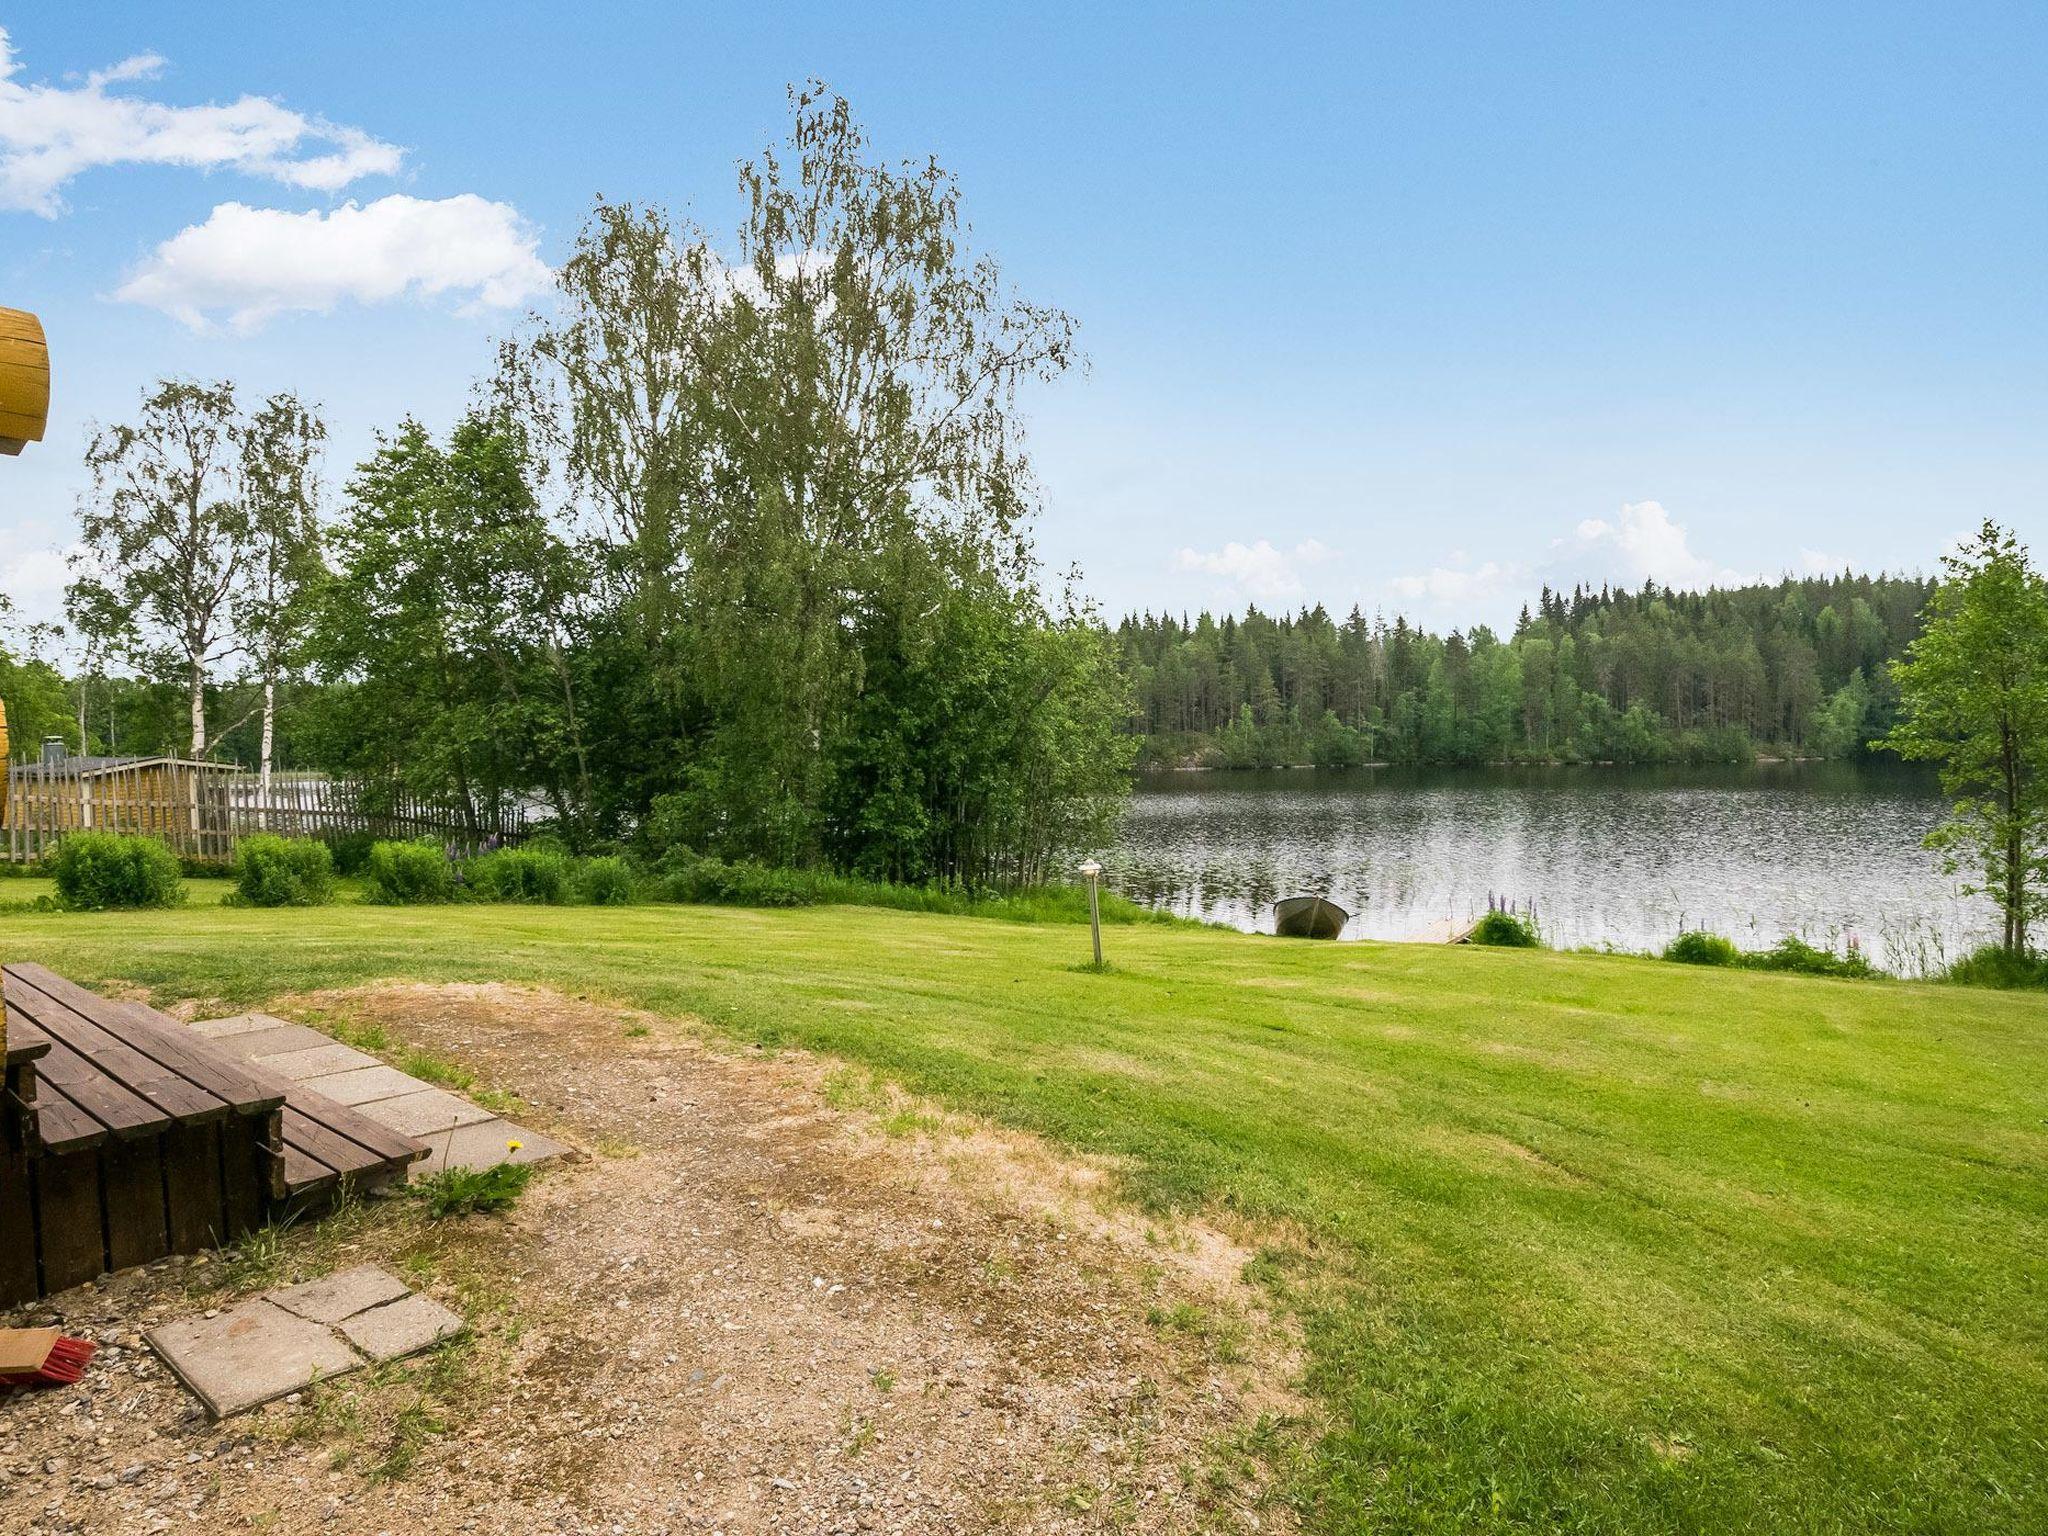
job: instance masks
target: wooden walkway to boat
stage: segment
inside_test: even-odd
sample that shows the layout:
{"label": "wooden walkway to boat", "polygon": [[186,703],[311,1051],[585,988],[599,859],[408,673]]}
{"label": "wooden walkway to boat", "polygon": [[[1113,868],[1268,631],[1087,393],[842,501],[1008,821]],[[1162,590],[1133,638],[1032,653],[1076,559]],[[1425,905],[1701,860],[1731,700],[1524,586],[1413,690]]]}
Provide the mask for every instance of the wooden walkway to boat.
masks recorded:
{"label": "wooden walkway to boat", "polygon": [[429,1149],[354,1111],[229,1054],[196,1032],[145,1005],[104,999],[38,965],[17,964],[0,971],[7,1030],[5,1098],[0,1107],[0,1229],[28,1232],[29,1243],[0,1243],[0,1305],[64,1289],[110,1270],[232,1241],[279,1211],[318,1202],[342,1187],[399,1178]]}
{"label": "wooden walkway to boat", "polygon": [[1477,924],[1477,919],[1464,919],[1444,918],[1433,921],[1411,936],[1408,942],[1455,945],[1467,943]]}

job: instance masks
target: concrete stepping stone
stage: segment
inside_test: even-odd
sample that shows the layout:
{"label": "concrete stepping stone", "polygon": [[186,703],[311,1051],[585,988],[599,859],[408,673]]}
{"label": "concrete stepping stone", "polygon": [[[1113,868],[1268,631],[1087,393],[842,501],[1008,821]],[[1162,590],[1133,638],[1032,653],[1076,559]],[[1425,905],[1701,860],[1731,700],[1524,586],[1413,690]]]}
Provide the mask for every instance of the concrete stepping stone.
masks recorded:
{"label": "concrete stepping stone", "polygon": [[166,1324],[147,1334],[147,1341],[216,1419],[243,1412],[314,1383],[358,1369],[365,1361],[332,1327],[297,1316],[261,1297],[213,1316]]}
{"label": "concrete stepping stone", "polygon": [[417,1353],[462,1333],[466,1325],[461,1317],[428,1296],[414,1294],[359,1313],[340,1322],[338,1326],[351,1345],[375,1363],[382,1364]]}
{"label": "concrete stepping stone", "polygon": [[272,1027],[233,1035],[225,1044],[228,1048],[247,1058],[254,1059],[274,1057],[287,1053],[331,1046],[335,1043],[330,1037],[305,1026],[280,1023]]}
{"label": "concrete stepping stone", "polygon": [[188,1026],[211,1039],[221,1039],[275,1029],[295,1027],[288,1021],[266,1014],[252,1012],[196,1022]]}
{"label": "concrete stepping stone", "polygon": [[411,1291],[396,1277],[376,1265],[363,1265],[306,1283],[277,1289],[215,1315],[165,1324],[146,1335],[147,1341],[217,1420],[246,1411],[322,1380],[341,1376],[370,1363],[384,1364],[424,1350],[465,1331],[464,1319],[432,1298]]}
{"label": "concrete stepping stone", "polygon": [[266,1300],[302,1318],[321,1324],[337,1324],[361,1312],[397,1301],[412,1294],[402,1281],[375,1265],[363,1265],[312,1281],[266,1293]]}
{"label": "concrete stepping stone", "polygon": [[382,1064],[329,1074],[307,1082],[307,1086],[333,1102],[368,1111],[368,1106],[376,1101],[396,1098],[418,1092],[423,1086],[420,1080],[387,1065]]}
{"label": "concrete stepping stone", "polygon": [[[413,1166],[413,1177],[432,1175],[448,1167],[482,1169],[505,1163],[534,1163],[566,1155],[568,1147],[503,1119],[455,1094],[448,1092],[315,1031],[264,1014],[252,1013],[205,1021],[192,1027],[220,1041],[226,1049],[291,1078],[333,1102],[352,1109],[429,1148],[429,1156]],[[287,1046],[284,1050],[265,1050],[274,1043]]]}
{"label": "concrete stepping stone", "polygon": [[337,1043],[308,1030],[318,1044],[311,1047],[294,1047],[280,1053],[248,1055],[255,1064],[312,1086],[311,1080],[340,1072],[379,1065],[377,1059],[351,1047]]}
{"label": "concrete stepping stone", "polygon": [[433,1175],[448,1167],[482,1169],[505,1163],[523,1164],[543,1161],[566,1154],[567,1148],[543,1136],[496,1117],[434,1136],[420,1138],[429,1148],[429,1156],[414,1166],[418,1174]]}
{"label": "concrete stepping stone", "polygon": [[[361,1105],[363,1114],[406,1136],[426,1140],[458,1127],[487,1122],[497,1117],[467,1100],[441,1089],[430,1088]],[[323,1081],[310,1085],[325,1092]]]}

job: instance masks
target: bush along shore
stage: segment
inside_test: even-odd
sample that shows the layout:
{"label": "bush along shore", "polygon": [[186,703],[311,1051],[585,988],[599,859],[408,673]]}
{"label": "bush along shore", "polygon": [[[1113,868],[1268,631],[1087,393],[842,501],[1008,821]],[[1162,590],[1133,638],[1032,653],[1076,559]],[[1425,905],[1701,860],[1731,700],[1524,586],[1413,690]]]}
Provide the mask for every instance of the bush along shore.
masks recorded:
{"label": "bush along shore", "polygon": [[[54,881],[55,893],[12,907],[77,912],[170,908],[186,902],[188,875],[231,880],[219,904],[242,907],[307,907],[350,901],[382,906],[426,906],[458,903],[617,906],[665,903],[777,908],[854,905],[1028,922],[1081,923],[1090,918],[1086,891],[1080,886],[964,887],[894,883],[816,870],[779,869],[747,861],[727,861],[677,848],[653,860],[626,854],[574,854],[547,840],[468,855],[440,843],[351,837],[330,842],[263,835],[242,840],[231,867],[186,868],[160,843],[148,837],[97,833],[67,837],[56,855],[27,875]],[[1113,925],[1205,926],[1104,891],[1100,896],[1100,920]]]}
{"label": "bush along shore", "polygon": [[[974,889],[870,880],[821,870],[793,870],[719,859],[676,847],[651,860],[634,854],[574,854],[547,839],[466,855],[439,843],[350,837],[328,842],[263,835],[242,840],[228,875],[233,884],[220,904],[245,907],[319,906],[350,900],[381,906],[427,906],[459,903],[618,907],[661,903],[781,909],[816,906],[860,906],[1037,923],[1082,923],[1089,919],[1085,888],[1075,885]],[[68,837],[37,875],[55,880],[55,894],[12,906],[71,911],[137,910],[178,906],[187,899],[186,874],[220,875],[218,868],[186,871],[162,845],[146,837],[93,833]],[[1650,958],[1679,964],[1866,980],[1898,979],[1872,962],[1852,936],[1837,951],[1793,935],[1763,949],[1743,950],[1725,935],[1686,929]],[[2048,958],[2032,952],[2016,957],[1990,944],[1920,979],[1999,989],[2048,987]],[[1485,912],[1465,941],[1482,947],[1549,948],[1534,913],[1502,909]],[[1100,894],[1100,920],[1109,925],[1208,926],[1105,891]]]}

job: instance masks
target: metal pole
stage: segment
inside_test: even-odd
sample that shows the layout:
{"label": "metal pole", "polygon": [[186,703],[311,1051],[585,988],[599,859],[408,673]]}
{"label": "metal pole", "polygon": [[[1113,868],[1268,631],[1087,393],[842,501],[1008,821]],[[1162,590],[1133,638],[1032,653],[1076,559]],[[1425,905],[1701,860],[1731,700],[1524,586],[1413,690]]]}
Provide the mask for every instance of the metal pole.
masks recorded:
{"label": "metal pole", "polygon": [[1080,871],[1088,880],[1088,893],[1094,964],[1099,970],[1103,964],[1099,917],[1098,882],[1102,867],[1092,859],[1080,866]]}

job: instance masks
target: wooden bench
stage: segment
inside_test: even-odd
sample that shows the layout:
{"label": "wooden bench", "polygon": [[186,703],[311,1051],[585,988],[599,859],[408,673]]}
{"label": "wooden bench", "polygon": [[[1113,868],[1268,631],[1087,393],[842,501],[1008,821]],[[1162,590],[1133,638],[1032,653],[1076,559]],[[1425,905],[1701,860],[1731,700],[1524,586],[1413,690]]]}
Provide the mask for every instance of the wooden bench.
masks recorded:
{"label": "wooden bench", "polygon": [[104,999],[37,965],[20,964],[0,971],[7,1029],[7,1162],[0,1166],[0,1231],[28,1230],[31,1243],[0,1242],[0,1305],[61,1290],[105,1272],[233,1241],[273,1215],[315,1207],[344,1188],[400,1177],[429,1150],[356,1112],[231,1056],[192,1030],[144,1005]]}

